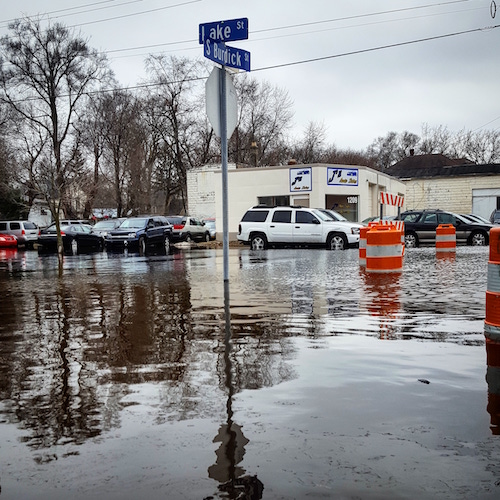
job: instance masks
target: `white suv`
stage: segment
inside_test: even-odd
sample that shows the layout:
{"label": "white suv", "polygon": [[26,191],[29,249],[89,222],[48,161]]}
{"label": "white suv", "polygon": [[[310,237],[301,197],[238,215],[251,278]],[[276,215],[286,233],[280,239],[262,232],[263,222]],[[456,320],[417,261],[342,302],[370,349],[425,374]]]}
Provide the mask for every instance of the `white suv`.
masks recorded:
{"label": "white suv", "polygon": [[264,249],[269,246],[290,245],[320,245],[332,250],[343,249],[359,245],[359,229],[362,225],[343,221],[336,221],[329,215],[321,210],[298,207],[274,207],[256,206],[247,211],[240,222],[238,230],[238,240],[245,244],[249,244],[253,250]]}

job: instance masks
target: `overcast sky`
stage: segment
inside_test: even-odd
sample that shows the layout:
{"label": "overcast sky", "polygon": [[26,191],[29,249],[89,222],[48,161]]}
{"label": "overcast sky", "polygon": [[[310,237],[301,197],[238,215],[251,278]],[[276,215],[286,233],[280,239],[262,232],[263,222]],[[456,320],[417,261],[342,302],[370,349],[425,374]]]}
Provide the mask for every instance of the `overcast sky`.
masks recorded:
{"label": "overcast sky", "polygon": [[245,17],[249,19],[249,39],[227,44],[251,52],[251,76],[259,81],[266,81],[287,91],[294,104],[294,123],[293,136],[299,138],[310,121],[325,124],[328,142],[340,148],[364,149],[377,138],[391,131],[420,133],[424,123],[432,127],[445,126],[451,131],[500,129],[500,27],[500,0],[498,15],[493,19],[494,3],[490,0],[251,0],[23,0],[3,1],[0,26],[0,36],[8,33],[7,22],[15,18],[42,14],[70,26],[77,26],[93,47],[107,53],[120,86],[131,86],[145,81],[144,60],[148,53],[164,53],[203,59],[203,48],[198,42],[198,24]]}

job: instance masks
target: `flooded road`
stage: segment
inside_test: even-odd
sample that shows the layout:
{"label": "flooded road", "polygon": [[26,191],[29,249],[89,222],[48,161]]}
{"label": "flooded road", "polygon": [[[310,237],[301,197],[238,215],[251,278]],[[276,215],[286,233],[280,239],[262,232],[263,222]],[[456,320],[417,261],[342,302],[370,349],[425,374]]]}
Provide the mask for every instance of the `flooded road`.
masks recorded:
{"label": "flooded road", "polygon": [[393,275],[366,274],[358,265],[358,250],[285,249],[253,252],[245,248],[229,250],[230,286],[223,289],[223,251],[206,249],[177,250],[171,255],[106,254],[66,256],[60,272],[56,255],[0,251],[0,497],[7,499],[177,499],[240,498],[290,499],[315,498],[355,499],[497,498],[500,494],[500,437],[494,425],[497,408],[487,402],[490,388],[500,386],[497,371],[487,374],[484,326],[488,248],[458,247],[456,257],[437,258],[433,247],[407,250],[402,274]]}

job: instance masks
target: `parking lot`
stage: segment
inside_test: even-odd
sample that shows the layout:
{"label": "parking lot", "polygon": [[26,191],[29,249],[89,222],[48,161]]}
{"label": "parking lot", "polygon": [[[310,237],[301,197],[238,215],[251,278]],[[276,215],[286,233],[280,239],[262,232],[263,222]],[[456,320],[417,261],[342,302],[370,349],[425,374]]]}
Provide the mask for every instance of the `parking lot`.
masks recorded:
{"label": "parking lot", "polygon": [[256,498],[364,498],[375,499],[498,498],[500,491],[500,437],[490,423],[484,326],[488,247],[458,247],[455,255],[437,258],[433,247],[407,249],[402,274],[368,274],[359,267],[357,250],[279,249],[256,251],[241,247],[229,249],[229,291],[223,287],[223,257],[221,249],[181,248],[169,254],[106,253],[66,256],[61,269],[55,255],[40,255],[35,251],[0,251],[0,463],[1,498],[102,499],[168,498],[173,499],[235,498],[241,491],[253,489]]}

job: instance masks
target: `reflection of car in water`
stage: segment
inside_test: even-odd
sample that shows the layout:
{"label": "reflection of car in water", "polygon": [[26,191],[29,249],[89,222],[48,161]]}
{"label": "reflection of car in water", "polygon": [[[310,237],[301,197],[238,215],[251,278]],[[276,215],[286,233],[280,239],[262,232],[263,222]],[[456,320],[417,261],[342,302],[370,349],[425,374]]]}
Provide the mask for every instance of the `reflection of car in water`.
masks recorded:
{"label": "reflection of car in water", "polygon": [[149,247],[159,246],[163,247],[167,253],[169,252],[172,238],[172,226],[169,222],[166,217],[160,216],[127,217],[117,229],[109,231],[105,239],[107,250],[120,250],[127,249],[144,253]]}

